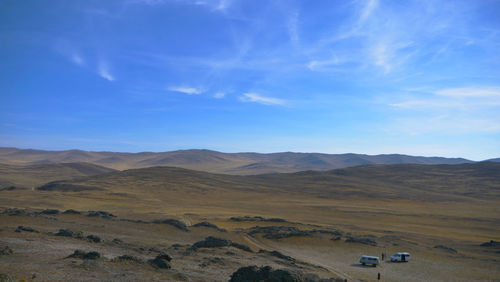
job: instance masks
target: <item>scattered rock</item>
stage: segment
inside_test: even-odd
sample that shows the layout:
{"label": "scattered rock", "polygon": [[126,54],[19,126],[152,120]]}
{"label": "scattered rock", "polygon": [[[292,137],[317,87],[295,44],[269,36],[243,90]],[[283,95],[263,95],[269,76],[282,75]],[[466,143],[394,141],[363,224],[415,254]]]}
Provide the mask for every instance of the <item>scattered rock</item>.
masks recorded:
{"label": "scattered rock", "polygon": [[66,258],[76,258],[94,260],[100,258],[100,253],[94,251],[88,252],[87,252],[80,250],[75,250],[73,254],[70,255]]}
{"label": "scattered rock", "polygon": [[156,256],[162,259],[166,260],[170,262],[172,259],[172,257],[166,253],[164,252],[160,252],[160,254]]}
{"label": "scattered rock", "polygon": [[328,230],[314,229],[309,232],[316,233],[325,234],[341,236],[345,233],[344,232],[337,230],[332,231]]}
{"label": "scattered rock", "polygon": [[59,231],[53,235],[57,236],[70,237],[79,238],[79,239],[83,238],[83,233],[80,231],[74,231],[67,229],[59,229]]}
{"label": "scattered rock", "polygon": [[37,190],[44,191],[50,191],[69,192],[73,192],[92,191],[102,191],[106,189],[104,189],[99,187],[91,186],[79,185],[75,184],[65,183],[58,181],[54,181],[56,182],[52,182],[48,183],[36,188]]}
{"label": "scattered rock", "polygon": [[8,186],[6,187],[0,188],[0,191],[8,191],[21,190],[25,190],[28,188],[22,187],[12,186]]}
{"label": "scattered rock", "polygon": [[2,213],[11,216],[15,216],[26,215],[29,214],[25,211],[27,210],[23,210],[15,208],[6,208]]}
{"label": "scattered rock", "polygon": [[81,214],[81,212],[71,209],[69,209],[65,211],[61,214]]}
{"label": "scattered rock", "polygon": [[377,245],[376,241],[370,238],[366,237],[362,237],[348,236],[345,241],[345,242],[350,243],[359,243],[368,245],[375,246]]}
{"label": "scattered rock", "polygon": [[490,240],[490,242],[486,242],[481,244],[480,246],[485,247],[500,247],[500,241],[498,241]]}
{"label": "scattered rock", "polygon": [[258,268],[257,266],[250,266],[246,267],[242,267],[232,274],[231,277],[230,282],[263,281],[300,281],[291,273],[285,270],[272,270],[271,266],[266,266]]}
{"label": "scattered rock", "polygon": [[286,238],[294,236],[310,236],[313,234],[309,231],[301,230],[295,227],[281,226],[271,226],[261,227],[257,226],[250,229],[249,234],[252,235],[258,233],[264,233],[263,237],[269,239],[279,239]]}
{"label": "scattered rock", "polygon": [[286,222],[286,220],[279,218],[264,218],[260,216],[254,216],[252,217],[248,216],[245,216],[241,217],[231,217],[230,220],[233,221],[241,222],[242,221],[255,221],[272,222]]}
{"label": "scattered rock", "polygon": [[453,248],[442,245],[437,245],[433,247],[439,249],[452,253],[456,253],[458,252],[454,249]]}
{"label": "scattered rock", "polygon": [[292,262],[293,262],[297,261],[293,258],[289,256],[283,254],[278,251],[270,251],[262,250],[263,249],[259,250],[259,253],[263,253],[272,256],[285,260]]}
{"label": "scattered rock", "polygon": [[315,281],[322,282],[343,282],[344,279],[337,278],[323,279],[319,278],[316,274],[304,274],[298,271],[286,270],[282,269],[274,270],[269,266],[258,267],[256,266],[249,266],[245,267],[241,267],[235,272],[231,275],[230,282],[246,282],[251,281],[272,282],[276,282],[280,281],[287,282],[311,282]]}
{"label": "scattered rock", "polygon": [[60,211],[56,209],[46,209],[42,211],[41,210],[40,214],[51,215],[59,214]]}
{"label": "scattered rock", "polygon": [[235,242],[231,242],[231,246],[248,252],[253,252],[249,246]]}
{"label": "scattered rock", "polygon": [[39,231],[34,229],[30,227],[18,226],[16,230],[14,231],[17,232],[23,232],[21,231],[30,232],[39,233]]}
{"label": "scattered rock", "polygon": [[198,265],[203,268],[208,266],[212,264],[226,265],[226,260],[224,258],[218,257],[212,257],[210,258],[204,258],[207,259],[206,261]]}
{"label": "scattered rock", "polygon": [[150,247],[148,250],[148,251],[153,252],[157,252],[158,253],[162,251],[158,248],[156,247]]}
{"label": "scattered rock", "polygon": [[92,217],[99,217],[107,219],[109,219],[116,216],[111,213],[104,211],[89,211],[87,216]]}
{"label": "scattered rock", "polygon": [[121,239],[115,238],[111,241],[116,244],[122,244],[123,242]]}
{"label": "scattered rock", "polygon": [[0,255],[9,255],[13,254],[13,252],[11,248],[7,246],[3,247],[0,247]]}
{"label": "scattered rock", "polygon": [[154,267],[162,269],[170,269],[171,267],[170,262],[172,258],[167,254],[163,253],[161,253],[153,259],[147,261]]}
{"label": "scattered rock", "polygon": [[193,225],[193,227],[203,227],[212,228],[217,230],[221,232],[226,232],[226,230],[224,229],[222,229],[217,226],[216,225],[209,222],[203,221],[204,222],[200,222]]}
{"label": "scattered rock", "polygon": [[204,240],[197,242],[192,245],[192,249],[205,248],[222,247],[231,245],[231,241],[229,240],[210,236],[204,239]]}
{"label": "scattered rock", "polygon": [[0,273],[0,281],[3,282],[12,282],[17,281],[9,275],[4,273]]}
{"label": "scattered rock", "polygon": [[129,255],[124,255],[117,257],[112,260],[115,262],[121,262],[128,261],[138,263],[142,263],[144,262],[140,259],[136,257]]}
{"label": "scattered rock", "polygon": [[150,223],[143,220],[129,219],[122,218],[118,220],[121,221],[130,222],[137,223]]}
{"label": "scattered rock", "polygon": [[92,242],[97,243],[101,242],[101,238],[95,235],[89,235],[86,237],[89,242]]}
{"label": "scattered rock", "polygon": [[158,224],[168,224],[173,226],[181,230],[185,231],[189,231],[185,223],[175,219],[161,219],[163,220],[158,219],[156,220],[154,220],[153,223]]}

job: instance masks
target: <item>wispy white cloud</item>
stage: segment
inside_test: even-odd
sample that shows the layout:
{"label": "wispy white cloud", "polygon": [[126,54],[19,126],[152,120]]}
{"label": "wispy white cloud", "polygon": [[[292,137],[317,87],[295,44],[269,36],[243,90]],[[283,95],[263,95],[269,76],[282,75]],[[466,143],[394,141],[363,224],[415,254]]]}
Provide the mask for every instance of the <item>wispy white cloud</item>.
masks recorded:
{"label": "wispy white cloud", "polygon": [[82,66],[86,63],[85,62],[82,56],[77,53],[73,53],[71,56],[71,61],[77,65]]}
{"label": "wispy white cloud", "polygon": [[449,88],[437,90],[425,90],[425,88],[417,88],[417,95],[395,103],[390,103],[390,106],[398,110],[398,116],[393,120],[393,124],[389,126],[391,130],[411,135],[432,134],[445,134],[449,135],[464,134],[477,134],[500,133],[500,87],[492,86],[494,87],[475,87]]}
{"label": "wispy white cloud", "polygon": [[361,24],[365,22],[372,14],[374,10],[377,6],[378,4],[378,0],[368,0],[362,9],[360,15],[358,22],[358,24]]}
{"label": "wispy white cloud", "polygon": [[114,81],[115,79],[115,77],[110,73],[109,66],[107,62],[101,61],[98,66],[98,75],[105,79],[109,81]]}
{"label": "wispy white cloud", "polygon": [[300,12],[296,11],[292,13],[288,20],[287,25],[289,36],[292,43],[296,45],[299,43],[298,25],[299,23],[299,13]]}
{"label": "wispy white cloud", "polygon": [[180,86],[178,87],[172,87],[166,88],[170,91],[178,92],[190,95],[198,95],[204,92],[199,89],[191,87],[186,87]]}
{"label": "wispy white cloud", "polygon": [[488,133],[500,133],[500,121],[487,118],[476,118],[466,115],[458,115],[447,114],[445,115],[436,115],[401,118],[396,119],[389,129],[392,132],[401,132],[410,135],[436,134],[457,135],[467,134]]}
{"label": "wispy white cloud", "polygon": [[224,92],[218,92],[214,94],[214,98],[221,99],[225,97],[226,95],[226,93]]}
{"label": "wispy white cloud", "polygon": [[333,56],[333,58],[324,60],[314,60],[310,61],[307,65],[307,68],[313,71],[318,71],[327,70],[331,68],[332,67],[337,66],[342,63],[341,62],[340,60],[337,56]]}
{"label": "wispy white cloud", "polygon": [[[453,88],[449,88],[432,91],[428,90],[423,93],[426,95],[422,95],[394,103],[390,103],[389,105],[397,108],[414,109],[425,109],[448,108],[452,108],[457,110],[466,109],[469,111],[477,110],[479,108],[485,109],[483,108],[500,107],[500,87],[473,87]],[[421,88],[418,92],[422,92]]]}
{"label": "wispy white cloud", "polygon": [[253,102],[262,104],[267,105],[283,105],[286,103],[285,100],[280,99],[271,97],[264,96],[260,94],[254,93],[244,93],[240,98],[241,101],[248,102]]}
{"label": "wispy white cloud", "polygon": [[481,97],[486,98],[490,97],[491,98],[500,98],[500,87],[466,87],[462,88],[454,88],[439,90],[435,92],[437,95],[450,97],[461,98],[479,98]]}
{"label": "wispy white cloud", "polygon": [[229,7],[230,3],[230,1],[228,0],[219,0],[218,5],[214,8],[217,10],[221,10],[221,11],[225,10]]}

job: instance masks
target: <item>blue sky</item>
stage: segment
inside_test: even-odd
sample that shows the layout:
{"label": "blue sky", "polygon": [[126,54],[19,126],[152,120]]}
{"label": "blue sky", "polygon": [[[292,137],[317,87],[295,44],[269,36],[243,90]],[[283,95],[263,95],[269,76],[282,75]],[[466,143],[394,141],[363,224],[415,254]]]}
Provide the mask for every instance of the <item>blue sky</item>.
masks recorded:
{"label": "blue sky", "polygon": [[154,0],[86,1],[73,0],[27,1],[4,0],[0,4],[0,146],[59,150],[72,148],[132,152],[203,148],[229,152],[253,151],[260,152],[291,151],[337,153],[398,153],[429,156],[464,157],[477,160],[500,156],[500,1],[440,1],[436,0],[402,1],[363,0],[347,1],[198,1]]}

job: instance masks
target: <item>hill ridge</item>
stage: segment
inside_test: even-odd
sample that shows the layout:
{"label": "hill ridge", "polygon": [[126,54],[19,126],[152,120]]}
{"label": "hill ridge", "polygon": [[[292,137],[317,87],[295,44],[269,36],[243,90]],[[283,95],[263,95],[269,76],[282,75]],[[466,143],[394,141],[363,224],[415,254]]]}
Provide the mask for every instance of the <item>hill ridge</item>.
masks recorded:
{"label": "hill ridge", "polygon": [[205,149],[193,149],[162,152],[141,152],[135,153],[100,151],[86,151],[77,149],[58,151],[51,151],[0,147],[0,163],[14,164],[85,162],[120,170],[158,166],[172,166],[217,173],[244,175],[252,175],[266,173],[296,172],[306,170],[315,170],[324,171],[333,169],[351,167],[361,165],[414,163],[415,164],[448,164],[473,163],[473,161],[462,158],[428,157],[399,154],[385,154],[375,155],[348,153],[338,154],[295,152],[258,153],[252,152],[227,153]]}

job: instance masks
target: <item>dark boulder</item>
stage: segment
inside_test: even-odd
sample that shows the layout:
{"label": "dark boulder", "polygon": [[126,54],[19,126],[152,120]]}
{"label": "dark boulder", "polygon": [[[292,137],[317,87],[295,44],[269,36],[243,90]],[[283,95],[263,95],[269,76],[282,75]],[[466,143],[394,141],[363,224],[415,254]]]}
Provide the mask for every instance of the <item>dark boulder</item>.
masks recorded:
{"label": "dark boulder", "polygon": [[334,230],[332,231],[328,230],[314,229],[310,231],[313,233],[316,233],[332,235],[342,236],[343,234],[343,232],[338,230]]}
{"label": "dark boulder", "polygon": [[344,279],[336,278],[322,279],[315,274],[309,273],[303,273],[299,271],[295,271],[283,269],[274,270],[269,266],[258,267],[256,266],[249,266],[245,267],[241,267],[235,272],[231,275],[230,282],[247,282],[251,281],[268,282],[344,282]]}
{"label": "dark boulder", "polygon": [[170,263],[169,262],[171,259],[171,257],[165,254],[161,254],[152,259],[147,261],[153,266],[153,267],[161,269],[170,269],[171,267]]}
{"label": "dark boulder", "polygon": [[483,247],[500,247],[500,241],[498,241],[490,240],[490,242],[486,242],[481,244],[480,246]]}
{"label": "dark boulder", "polygon": [[0,247],[0,255],[9,255],[13,254],[13,252],[11,248],[7,246],[3,247]]}
{"label": "dark boulder", "polygon": [[81,214],[81,212],[71,209],[69,209],[65,211],[61,214]]}
{"label": "dark boulder", "polygon": [[204,240],[197,242],[192,245],[192,249],[205,248],[222,247],[231,245],[231,241],[226,239],[209,236],[204,239]]}
{"label": "dark boulder", "polygon": [[83,233],[80,231],[73,231],[69,229],[59,229],[59,231],[53,235],[56,235],[54,236],[70,237],[79,238],[79,239],[83,238]]}
{"label": "dark boulder", "polygon": [[241,217],[231,217],[230,220],[233,221],[239,222],[246,221],[254,221],[271,222],[286,222],[286,220],[279,218],[264,218],[260,216],[252,216],[254,217],[248,216],[245,216]]}
{"label": "dark boulder", "polygon": [[16,230],[14,231],[17,232],[23,232],[21,231],[30,232],[39,233],[39,231],[34,229],[30,227],[18,226]]}
{"label": "dark boulder", "polygon": [[90,242],[98,243],[101,242],[101,238],[95,235],[89,235],[85,238]]}
{"label": "dark boulder", "polygon": [[154,220],[153,223],[158,224],[166,224],[171,225],[181,230],[185,231],[189,231],[185,223],[175,219],[156,219],[158,220]]}
{"label": "dark boulder", "polygon": [[115,238],[111,241],[116,244],[122,244],[123,242],[121,239]]}
{"label": "dark boulder", "polygon": [[252,252],[251,248],[249,246],[235,242],[231,242],[231,246],[248,252]]}
{"label": "dark boulder", "polygon": [[56,209],[46,209],[40,212],[42,214],[48,215],[52,215],[59,214],[60,211]]}
{"label": "dark boulder", "polygon": [[8,186],[6,187],[0,188],[0,191],[7,191],[22,190],[26,190],[26,188],[22,187],[12,186]]}
{"label": "dark boulder", "polygon": [[200,222],[193,225],[193,227],[203,227],[212,228],[217,230],[221,232],[226,232],[226,230],[224,229],[222,229],[217,226],[216,225],[209,222],[203,221],[204,222]]}
{"label": "dark boulder", "polygon": [[27,215],[29,214],[25,211],[27,210],[23,210],[15,208],[7,208],[1,213],[11,216],[16,216]]}
{"label": "dark boulder", "polygon": [[100,253],[94,251],[88,252],[87,252],[80,250],[75,250],[73,254],[70,255],[66,258],[76,258],[93,260],[97,259],[101,257]]}
{"label": "dark boulder", "polygon": [[269,282],[273,281],[290,282],[301,281],[300,277],[298,277],[290,272],[286,270],[274,270],[269,266],[260,267],[254,266],[249,266],[245,267],[241,267],[235,272],[231,275],[230,282],[237,282],[260,281],[264,281]]}
{"label": "dark boulder", "polygon": [[156,256],[162,259],[166,260],[170,262],[172,259],[172,257],[166,253],[164,252],[160,252],[160,254]]}
{"label": "dark boulder", "polygon": [[92,217],[99,217],[107,219],[109,219],[116,216],[111,213],[104,211],[89,211],[87,216]]}
{"label": "dark boulder", "polygon": [[297,261],[293,258],[289,256],[283,254],[278,251],[270,251],[262,250],[263,249],[259,250],[259,253],[263,253],[272,256],[285,260],[292,262],[293,262]]}

